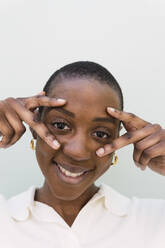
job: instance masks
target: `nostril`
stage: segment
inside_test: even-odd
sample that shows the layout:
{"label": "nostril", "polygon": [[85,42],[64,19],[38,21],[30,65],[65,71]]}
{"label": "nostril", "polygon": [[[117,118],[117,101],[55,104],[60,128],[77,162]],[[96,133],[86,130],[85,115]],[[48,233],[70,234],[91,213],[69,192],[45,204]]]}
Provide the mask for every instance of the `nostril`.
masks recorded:
{"label": "nostril", "polygon": [[86,161],[90,159],[90,152],[83,148],[79,146],[80,147],[76,146],[66,145],[63,147],[63,150],[64,154],[73,160],[78,161]]}
{"label": "nostril", "polygon": [[84,155],[83,156],[81,155],[75,154],[77,153],[72,154],[74,153],[65,153],[66,156],[70,158],[74,161],[85,161],[89,160],[89,157]]}

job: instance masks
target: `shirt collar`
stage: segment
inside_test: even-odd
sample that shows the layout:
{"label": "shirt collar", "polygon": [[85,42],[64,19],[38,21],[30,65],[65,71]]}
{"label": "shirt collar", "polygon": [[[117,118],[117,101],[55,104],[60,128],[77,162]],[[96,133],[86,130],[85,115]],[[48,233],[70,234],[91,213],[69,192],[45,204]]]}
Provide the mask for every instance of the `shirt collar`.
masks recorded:
{"label": "shirt collar", "polygon": [[131,202],[131,200],[127,197],[121,194],[111,187],[103,183],[102,183],[100,187],[99,194],[103,197],[104,201],[104,205],[110,212],[119,216],[123,216],[128,215]]}
{"label": "shirt collar", "polygon": [[10,213],[12,218],[18,221],[23,221],[27,219],[28,219],[30,212],[31,207],[34,205],[34,197],[36,188],[35,186],[31,186],[28,190],[22,193],[11,198],[7,201],[8,207]]}
{"label": "shirt collar", "polygon": [[[108,210],[113,214],[120,216],[124,216],[128,214],[130,204],[131,200],[128,198],[122,195],[111,187],[103,183],[102,183],[97,193],[91,198],[87,204],[91,204],[95,202],[96,203],[101,201],[104,207]],[[12,218],[18,221],[23,221],[27,220],[30,214],[33,210],[32,210],[35,205],[34,197],[36,188],[35,186],[31,186],[28,190],[22,193],[11,198],[7,201],[8,207],[10,213]]]}

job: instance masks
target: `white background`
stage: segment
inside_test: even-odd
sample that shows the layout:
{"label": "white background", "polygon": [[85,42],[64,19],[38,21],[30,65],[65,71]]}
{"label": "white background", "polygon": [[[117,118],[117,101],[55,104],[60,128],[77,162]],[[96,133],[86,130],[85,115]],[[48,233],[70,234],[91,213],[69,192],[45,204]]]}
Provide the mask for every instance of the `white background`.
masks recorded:
{"label": "white background", "polygon": [[[90,60],[102,64],[113,74],[123,89],[125,102],[125,110],[134,113],[151,122],[160,124],[165,127],[164,99],[165,91],[165,75],[164,71],[165,61],[165,0],[127,0],[123,1],[99,0],[65,0],[53,1],[47,0],[30,0],[26,1],[20,0],[0,0],[0,99],[10,96],[29,96],[40,92],[50,75],[58,68],[70,62],[81,60]],[[23,191],[31,185],[42,185],[43,178],[36,162],[34,153],[28,148],[31,137],[27,127],[27,132],[17,144],[6,150],[0,149],[0,192],[7,197]],[[159,175],[148,169],[144,172],[135,167],[132,158],[132,145],[118,151],[119,162],[117,166],[110,169],[98,182],[105,182],[126,195],[130,196],[135,195],[140,197],[165,198],[165,177]]]}

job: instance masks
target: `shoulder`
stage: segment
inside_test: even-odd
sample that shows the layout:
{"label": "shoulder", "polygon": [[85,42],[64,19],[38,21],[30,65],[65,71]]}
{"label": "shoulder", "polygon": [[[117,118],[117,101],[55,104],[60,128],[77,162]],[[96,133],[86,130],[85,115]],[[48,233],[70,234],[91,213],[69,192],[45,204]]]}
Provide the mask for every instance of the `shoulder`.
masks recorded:
{"label": "shoulder", "polygon": [[165,199],[157,199],[145,198],[145,199],[134,196],[130,198],[118,192],[118,191],[111,187],[105,184],[102,184],[101,187],[105,193],[106,204],[112,212],[125,215],[128,215],[128,217],[137,218],[144,218],[161,219],[165,219]]}
{"label": "shoulder", "polygon": [[131,202],[131,210],[132,214],[135,214],[139,216],[149,216],[150,218],[154,217],[158,218],[165,218],[165,201],[164,199],[160,199],[144,198],[146,199],[136,197],[132,197]]}
{"label": "shoulder", "polygon": [[23,220],[27,218],[29,214],[29,209],[32,204],[33,204],[34,200],[34,196],[36,188],[35,186],[31,186],[28,190],[14,196],[8,199],[7,199],[2,195],[0,195],[0,218],[1,220],[6,218],[11,219],[19,220]]}

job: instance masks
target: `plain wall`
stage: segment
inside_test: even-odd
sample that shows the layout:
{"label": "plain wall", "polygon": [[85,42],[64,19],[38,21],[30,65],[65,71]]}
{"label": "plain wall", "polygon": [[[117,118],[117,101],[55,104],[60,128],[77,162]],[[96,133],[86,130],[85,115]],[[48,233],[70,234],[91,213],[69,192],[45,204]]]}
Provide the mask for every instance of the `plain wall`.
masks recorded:
{"label": "plain wall", "polygon": [[[52,1],[38,0],[32,1],[0,0],[0,100],[10,96],[17,97],[30,96],[40,92],[50,75],[58,68],[70,62],[81,60],[88,60],[97,62],[109,69],[121,86],[124,92],[125,110],[136,114],[152,123],[159,123],[164,127],[165,119],[164,109],[165,97],[165,75],[164,71],[165,59],[165,2],[160,0],[118,1],[104,0],[68,0]],[[23,191],[31,185],[41,185],[44,180],[36,161],[34,152],[29,147],[31,136],[27,126],[27,131],[20,141],[9,149],[0,149],[0,192],[7,197]],[[135,195],[141,197],[165,198],[165,177],[157,174],[149,169],[143,172],[134,165],[132,157],[133,146],[129,145],[118,152],[119,161],[116,167],[111,168],[97,183],[103,182],[109,184],[122,193],[129,196]]]}

